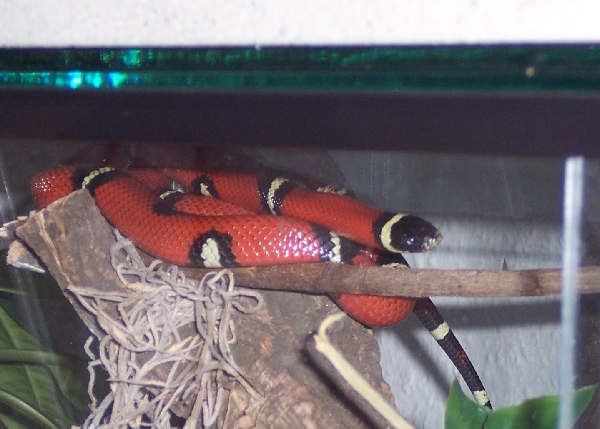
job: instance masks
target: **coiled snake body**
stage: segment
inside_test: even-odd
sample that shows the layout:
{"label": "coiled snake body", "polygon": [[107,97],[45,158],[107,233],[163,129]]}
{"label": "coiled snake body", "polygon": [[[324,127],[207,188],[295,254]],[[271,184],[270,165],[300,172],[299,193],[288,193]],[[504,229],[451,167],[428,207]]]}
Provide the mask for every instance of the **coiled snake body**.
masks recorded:
{"label": "coiled snake body", "polygon": [[[384,212],[363,205],[351,198],[327,190],[313,190],[280,175],[257,175],[172,169],[138,169],[118,170],[110,168],[59,167],[39,174],[32,182],[31,193],[38,206],[43,207],[77,189],[89,189],[104,217],[143,250],[160,259],[182,266],[215,268],[314,262],[328,262],[409,267],[400,252],[424,252],[434,247],[441,241],[441,234],[433,225],[415,216]],[[478,403],[489,406],[489,400],[481,382],[463,349],[431,301],[427,299],[340,294],[334,297],[339,306],[359,322],[372,327],[384,327],[397,323],[413,311],[454,363]]]}

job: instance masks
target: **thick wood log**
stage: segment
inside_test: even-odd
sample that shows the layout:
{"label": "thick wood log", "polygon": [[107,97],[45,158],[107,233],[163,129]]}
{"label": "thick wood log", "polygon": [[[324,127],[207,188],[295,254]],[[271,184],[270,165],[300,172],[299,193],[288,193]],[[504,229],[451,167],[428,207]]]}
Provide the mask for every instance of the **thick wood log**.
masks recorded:
{"label": "thick wood log", "polygon": [[[325,381],[319,370],[306,359],[305,342],[310,332],[315,330],[326,316],[340,311],[325,295],[313,295],[276,291],[262,291],[265,306],[259,311],[251,315],[233,313],[231,319],[235,327],[236,344],[230,344],[235,362],[259,397],[233,381],[226,382],[226,392],[222,393],[223,412],[217,419],[218,427],[253,427],[270,428],[341,427],[364,428],[372,427],[370,421]],[[116,240],[111,227],[102,216],[87,191],[78,191],[35,214],[17,230],[17,235],[39,258],[46,269],[50,272],[89,328],[97,337],[106,339],[107,333],[108,319],[114,318],[115,323],[121,322],[124,310],[115,300],[101,298],[140,292],[124,285],[115,274],[110,262],[109,250]],[[394,405],[394,399],[388,386],[382,378],[378,345],[370,331],[348,317],[344,317],[344,321],[332,334],[342,352],[363,374],[372,386],[382,393],[387,402]],[[172,407],[173,414],[186,419],[193,414],[193,395],[187,395],[185,400],[174,401]],[[82,291],[103,313],[102,320],[97,320],[81,302],[81,294],[75,297],[75,291]],[[170,370],[168,365],[156,367],[149,375],[153,383]],[[178,331],[181,339],[197,334],[195,324],[188,324]],[[147,352],[136,358],[136,364],[142,365],[152,358],[152,354]],[[160,388],[148,387],[150,397],[160,395]],[[114,331],[119,335],[129,335],[118,329]],[[109,343],[111,348],[120,347],[115,343]]]}

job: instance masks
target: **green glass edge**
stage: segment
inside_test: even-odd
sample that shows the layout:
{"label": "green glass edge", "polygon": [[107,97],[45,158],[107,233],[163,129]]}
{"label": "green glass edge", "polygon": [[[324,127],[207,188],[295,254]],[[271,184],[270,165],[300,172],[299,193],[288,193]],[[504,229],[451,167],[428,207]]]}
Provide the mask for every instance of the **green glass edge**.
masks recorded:
{"label": "green glass edge", "polygon": [[597,91],[600,87],[600,45],[550,45],[500,46],[400,47],[302,47],[176,48],[0,49],[0,88],[33,88],[179,90],[377,90],[392,91],[396,90],[525,91]]}

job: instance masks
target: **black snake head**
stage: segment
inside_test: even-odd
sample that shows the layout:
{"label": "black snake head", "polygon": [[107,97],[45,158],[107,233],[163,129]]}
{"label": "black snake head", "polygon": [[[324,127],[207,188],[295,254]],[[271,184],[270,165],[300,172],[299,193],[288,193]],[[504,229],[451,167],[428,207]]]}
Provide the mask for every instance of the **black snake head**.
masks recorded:
{"label": "black snake head", "polygon": [[441,242],[442,236],[440,232],[430,223],[421,218],[412,215],[408,215],[385,213],[374,224],[374,231],[379,240],[382,247],[391,252],[398,253],[402,252],[419,253],[431,250]]}

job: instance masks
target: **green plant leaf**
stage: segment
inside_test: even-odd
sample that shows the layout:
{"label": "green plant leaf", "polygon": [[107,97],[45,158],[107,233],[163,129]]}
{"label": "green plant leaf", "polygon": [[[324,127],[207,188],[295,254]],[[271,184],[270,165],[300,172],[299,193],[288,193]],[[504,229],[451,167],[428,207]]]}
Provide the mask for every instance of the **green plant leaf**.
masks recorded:
{"label": "green plant leaf", "polygon": [[15,287],[11,286],[6,286],[5,284],[1,283],[0,284],[0,292],[2,292],[12,294],[24,295],[26,294],[24,291],[20,290]]}
{"label": "green plant leaf", "polygon": [[[21,326],[0,306],[0,357],[4,351],[5,360],[0,366],[0,405],[0,420],[7,428],[11,429],[31,427],[32,422],[41,427],[48,428],[66,428],[74,423],[74,418],[68,407],[64,407],[66,403],[56,381],[61,379],[61,374],[69,371],[56,364],[65,364],[64,360],[46,352],[39,354],[41,347],[36,338],[31,335]],[[16,363],[14,358],[20,355],[25,358],[26,364]],[[23,422],[23,415],[31,420],[27,426]]]}
{"label": "green plant leaf", "polygon": [[[5,390],[0,388],[0,402],[14,411],[21,416],[27,416],[32,421],[45,428],[58,428],[58,426],[41,412],[16,396]],[[23,420],[13,413],[5,413],[9,419],[2,418],[3,423],[8,427],[24,427],[23,424],[31,424]]]}
{"label": "green plant leaf", "polygon": [[455,380],[450,390],[447,402],[445,417],[445,429],[482,429],[488,416],[492,412],[488,408],[478,405],[470,398],[464,394],[457,380]]}
{"label": "green plant leaf", "polygon": [[[521,405],[504,408],[491,413],[485,425],[485,429],[556,429],[558,425],[558,420],[559,398],[556,396],[546,396],[525,401]],[[590,402],[593,395],[598,385],[594,385],[579,389],[573,393],[573,420],[572,425],[578,419]]]}
{"label": "green plant leaf", "polygon": [[78,410],[86,410],[89,403],[89,398],[87,394],[87,385],[83,382],[88,376],[87,363],[79,359],[67,357],[56,353],[34,350],[4,349],[0,349],[0,365],[15,364],[20,364],[45,365],[51,371],[60,390],[69,402]]}

